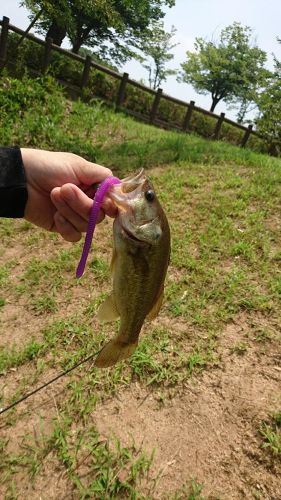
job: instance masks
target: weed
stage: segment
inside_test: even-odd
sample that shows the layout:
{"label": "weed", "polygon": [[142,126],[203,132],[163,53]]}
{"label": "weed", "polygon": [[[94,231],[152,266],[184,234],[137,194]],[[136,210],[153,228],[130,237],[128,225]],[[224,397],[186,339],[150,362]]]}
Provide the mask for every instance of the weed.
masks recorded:
{"label": "weed", "polygon": [[255,329],[255,337],[256,341],[260,342],[264,342],[270,340],[274,338],[274,333],[271,328],[266,327],[262,328],[263,327],[259,327]]}
{"label": "weed", "polygon": [[[7,440],[0,442],[1,481],[7,488],[6,498],[16,498],[22,479],[36,481],[50,454],[55,468],[67,483],[69,495],[79,498],[142,498],[146,479],[151,492],[155,483],[150,473],[152,457],[133,444],[124,446],[99,434],[95,426],[96,408],[135,382],[155,397],[161,406],[190,379],[213,364],[217,358],[217,344],[225,325],[241,316],[248,325],[248,341],[255,339],[263,352],[280,338],[280,259],[278,226],[281,173],[279,160],[218,142],[207,142],[191,134],[180,134],[146,126],[112,111],[94,101],[88,106],[80,101],[70,102],[48,76],[41,81],[7,81],[8,88],[0,91],[1,110],[0,137],[2,144],[18,143],[47,149],[71,151],[111,167],[116,175],[122,176],[143,166],[151,177],[170,222],[172,237],[171,263],[165,288],[165,300],[158,320],[144,325],[138,348],[128,362],[119,363],[110,370],[97,370],[91,362],[76,370],[58,395],[54,385],[46,403],[55,401],[56,412],[45,410],[47,424],[33,420],[40,407],[26,405],[6,415],[4,425],[12,438],[18,422],[30,419],[34,432],[26,431],[26,437],[18,442],[14,453],[9,453]],[[76,362],[100,350],[106,338],[112,338],[118,332],[119,324],[99,325],[96,321],[96,311],[108,292],[110,276],[105,251],[108,245],[107,235],[96,238],[94,257],[89,260],[88,277],[78,282],[74,277],[82,243],[68,246],[56,236],[36,229],[27,222],[1,219],[0,224],[1,250],[0,285],[1,329],[12,328],[14,309],[24,307],[29,332],[36,325],[39,337],[25,339],[21,345],[2,346],[0,352],[0,373],[7,376],[7,388],[2,390],[1,401],[15,401],[37,383],[51,378],[50,373],[73,367]],[[280,411],[260,427],[264,446],[276,457],[280,456]],[[176,492],[169,492],[169,498],[201,500],[203,485],[193,481]],[[246,340],[234,344],[230,352],[243,355],[249,347]],[[21,257],[9,261],[10,246],[21,249]],[[15,376],[11,368],[16,368],[16,389],[10,382]],[[129,98],[137,103],[137,93]],[[106,86],[106,93],[115,90]]]}
{"label": "weed", "polygon": [[0,374],[3,373],[10,368],[18,366],[28,361],[33,359],[39,355],[44,349],[43,343],[36,342],[36,341],[31,339],[24,347],[22,350],[16,350],[14,346],[8,349],[0,348]]}
{"label": "weed", "polygon": [[37,314],[47,313],[51,313],[56,311],[57,309],[56,300],[52,297],[46,294],[47,295],[39,296],[41,297],[32,298],[30,302],[32,306],[32,307]]}
{"label": "weed", "polygon": [[248,348],[248,346],[245,342],[241,341],[242,342],[237,343],[232,347],[231,347],[230,351],[231,353],[235,353],[239,355],[243,355],[247,352]]}
{"label": "weed", "polygon": [[3,266],[0,266],[0,287],[3,288],[8,285],[9,279],[9,274],[10,264],[7,264]]}
{"label": "weed", "polygon": [[12,235],[14,230],[14,226],[13,221],[14,220],[10,219],[1,218],[0,225],[0,230],[1,244],[5,244],[6,241],[9,241],[9,239]]}
{"label": "weed", "polygon": [[174,499],[172,500],[204,500],[204,497],[201,495],[204,485],[201,483],[196,482],[198,481],[192,480],[190,484],[185,485],[177,492],[175,494],[172,498]]}
{"label": "weed", "polygon": [[273,413],[271,417],[270,422],[264,422],[262,423],[260,431],[264,441],[263,447],[269,450],[273,457],[277,458],[281,458],[281,412],[278,411]]}

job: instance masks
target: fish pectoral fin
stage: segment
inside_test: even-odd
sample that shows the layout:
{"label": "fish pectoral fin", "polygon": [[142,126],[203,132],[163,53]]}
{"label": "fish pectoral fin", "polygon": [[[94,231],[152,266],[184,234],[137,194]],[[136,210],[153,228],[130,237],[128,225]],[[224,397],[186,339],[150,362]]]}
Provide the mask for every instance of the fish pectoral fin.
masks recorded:
{"label": "fish pectoral fin", "polygon": [[103,368],[109,367],[114,365],[118,362],[124,360],[128,358],[132,355],[136,348],[138,344],[138,342],[128,344],[121,341],[116,338],[107,343],[97,357],[94,364],[96,367]]}
{"label": "fish pectoral fin", "polygon": [[114,292],[112,292],[105,300],[100,306],[97,313],[97,317],[99,321],[104,322],[110,322],[116,320],[120,315],[117,309],[116,304]]}
{"label": "fish pectoral fin", "polygon": [[146,318],[147,320],[151,321],[157,317],[161,307],[163,301],[164,293],[164,288],[162,288],[160,294],[157,299],[152,308],[148,314]]}

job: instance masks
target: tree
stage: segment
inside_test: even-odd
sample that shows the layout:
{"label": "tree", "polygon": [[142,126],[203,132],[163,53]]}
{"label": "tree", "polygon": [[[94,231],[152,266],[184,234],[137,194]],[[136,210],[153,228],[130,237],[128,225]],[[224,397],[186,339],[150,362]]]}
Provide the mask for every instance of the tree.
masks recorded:
{"label": "tree", "polygon": [[[270,152],[275,155],[281,155],[281,61],[278,61],[276,57],[274,57],[274,70],[268,82],[268,85],[259,97],[258,105],[260,113],[256,121],[257,130],[265,137],[269,145]],[[281,43],[281,39],[277,39],[280,43]]]}
{"label": "tree", "polygon": [[173,6],[176,0],[141,0],[134,2],[126,0],[23,0],[24,4],[34,13],[43,8],[43,15],[38,27],[38,31],[53,38],[55,44],[61,45],[63,39],[68,36],[72,44],[72,51],[77,53],[82,45],[93,47],[96,53],[104,58],[107,53],[113,58],[122,62],[132,55],[132,50],[130,46],[148,26],[150,21],[159,19],[164,16],[163,6]]}
{"label": "tree", "polygon": [[199,94],[206,95],[211,92],[212,101],[211,110],[213,112],[217,104],[222,100],[229,103],[250,99],[254,92],[258,91],[259,86],[264,82],[264,65],[266,61],[266,53],[260,49],[255,44],[251,45],[251,41],[252,29],[248,27],[242,27],[239,23],[235,23],[221,31],[219,42],[211,41],[207,41],[202,38],[196,38],[195,47],[195,52],[187,51],[187,61],[182,64],[182,72],[179,80],[191,84]]}
{"label": "tree", "polygon": [[60,46],[67,33],[67,27],[70,26],[71,20],[71,15],[67,0],[23,0],[21,4],[31,11],[31,16],[36,15],[41,10],[40,22],[36,24],[36,31],[40,33],[52,38],[55,44]]}
{"label": "tree", "polygon": [[142,58],[142,63],[144,67],[148,72],[149,76],[149,84],[151,88],[155,89],[159,87],[167,78],[170,75],[176,74],[175,70],[165,68],[167,62],[171,61],[174,56],[170,51],[179,44],[171,42],[177,30],[172,25],[171,32],[165,32],[163,21],[158,20],[152,22],[149,28],[141,37],[140,43],[139,47],[145,56],[146,59]]}

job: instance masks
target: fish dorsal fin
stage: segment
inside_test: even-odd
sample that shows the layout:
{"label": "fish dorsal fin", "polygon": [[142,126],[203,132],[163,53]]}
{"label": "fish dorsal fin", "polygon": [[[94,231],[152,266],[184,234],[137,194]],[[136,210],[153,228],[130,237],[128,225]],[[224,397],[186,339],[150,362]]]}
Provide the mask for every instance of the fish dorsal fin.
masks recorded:
{"label": "fish dorsal fin", "polygon": [[146,318],[147,320],[151,321],[156,318],[159,312],[163,301],[164,293],[164,288],[163,285],[152,308],[148,314]]}
{"label": "fish dorsal fin", "polygon": [[112,292],[99,307],[97,315],[98,320],[102,322],[110,322],[116,320],[120,315],[117,309],[116,304],[114,293],[115,292]]}

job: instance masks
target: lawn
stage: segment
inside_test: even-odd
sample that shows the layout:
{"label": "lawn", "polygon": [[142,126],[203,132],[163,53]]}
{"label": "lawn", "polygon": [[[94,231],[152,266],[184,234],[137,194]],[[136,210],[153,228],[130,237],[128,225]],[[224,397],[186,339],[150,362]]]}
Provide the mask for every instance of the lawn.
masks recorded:
{"label": "lawn", "polygon": [[[141,124],[107,109],[96,100],[88,104],[66,99],[51,79],[47,78],[39,82],[4,80],[0,90],[0,133],[1,143],[75,152],[110,167],[120,177],[144,167],[153,182],[169,220],[172,236],[172,255],[165,288],[165,301],[157,319],[144,325],[139,347],[131,359],[107,370],[97,370],[90,361],[0,416],[0,498],[57,499],[209,499],[277,499],[280,495],[281,471],[281,325],[280,306],[281,284],[280,261],[281,161],[219,142],[209,142],[195,136],[168,132]],[[110,271],[112,220],[106,220],[97,228],[86,273],[80,281],[75,280],[75,272],[83,242],[68,244],[56,235],[39,230],[26,221],[1,219],[0,224],[0,404],[2,408],[99,349],[117,330],[118,324],[100,325],[96,319],[97,308],[111,288]]]}

